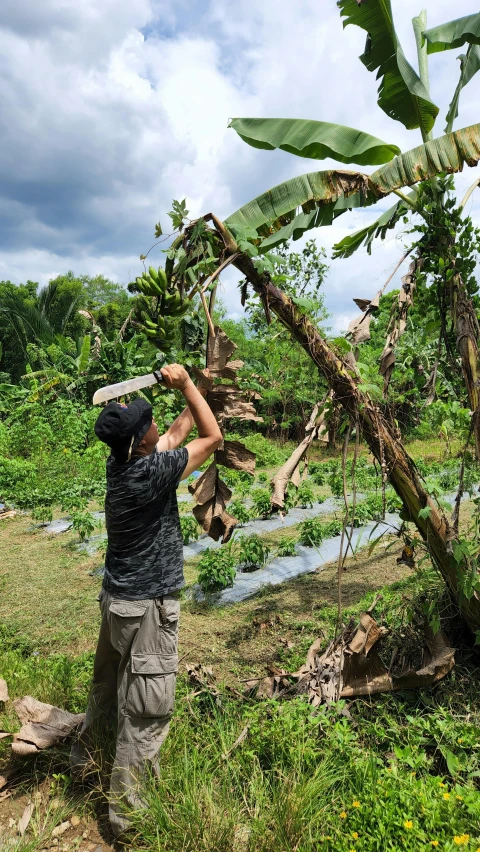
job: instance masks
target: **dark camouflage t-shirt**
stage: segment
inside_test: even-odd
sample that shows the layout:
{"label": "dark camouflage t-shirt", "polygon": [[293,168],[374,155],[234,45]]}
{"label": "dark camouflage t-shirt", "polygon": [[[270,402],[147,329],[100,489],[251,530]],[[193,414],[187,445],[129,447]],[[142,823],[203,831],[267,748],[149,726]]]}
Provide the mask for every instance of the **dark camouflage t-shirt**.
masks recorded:
{"label": "dark camouflage t-shirt", "polygon": [[188,452],[186,448],[162,452],[155,451],[148,456],[119,465],[111,455],[107,461],[107,485],[105,505],[106,524],[108,539],[103,586],[112,595],[129,600],[153,598],[172,593],[184,585],[183,566],[183,544],[180,526],[176,490],[188,460]]}

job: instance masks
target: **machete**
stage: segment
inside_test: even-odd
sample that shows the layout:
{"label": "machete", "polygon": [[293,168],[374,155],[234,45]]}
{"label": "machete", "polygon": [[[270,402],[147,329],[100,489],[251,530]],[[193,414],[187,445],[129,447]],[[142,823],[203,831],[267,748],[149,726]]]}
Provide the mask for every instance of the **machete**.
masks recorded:
{"label": "machete", "polygon": [[155,372],[101,388],[96,391],[93,397],[93,404],[97,404],[121,397],[139,390],[143,388],[149,387],[164,381],[162,374],[158,371],[153,371]]}

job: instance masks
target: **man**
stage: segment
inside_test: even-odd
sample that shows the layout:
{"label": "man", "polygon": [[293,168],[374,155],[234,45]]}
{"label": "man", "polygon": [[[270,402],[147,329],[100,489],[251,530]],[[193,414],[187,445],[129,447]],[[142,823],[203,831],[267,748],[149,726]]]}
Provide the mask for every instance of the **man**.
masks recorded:
{"label": "man", "polygon": [[[178,652],[179,589],[184,585],[182,540],[176,495],[178,484],[207,460],[221,443],[222,436],[214,416],[199,389],[195,387],[183,366],[173,364],[161,369],[167,388],[180,390],[188,405],[165,434],[159,437],[151,406],[141,398],[126,406],[111,402],[103,409],[95,425],[95,432],[113,451],[107,461],[107,484],[105,510],[108,539],[103,586],[99,597],[102,619],[94,666],[93,686],[85,720],[78,741],[73,745],[70,760],[73,777],[83,778],[92,764],[93,729],[116,704],[118,709],[117,745],[111,780],[109,815],[115,837],[121,835],[129,826],[127,812],[142,806],[136,783],[148,767],[159,772],[159,750],[167,734],[174,705]],[[180,447],[196,423],[198,436],[184,447]]]}

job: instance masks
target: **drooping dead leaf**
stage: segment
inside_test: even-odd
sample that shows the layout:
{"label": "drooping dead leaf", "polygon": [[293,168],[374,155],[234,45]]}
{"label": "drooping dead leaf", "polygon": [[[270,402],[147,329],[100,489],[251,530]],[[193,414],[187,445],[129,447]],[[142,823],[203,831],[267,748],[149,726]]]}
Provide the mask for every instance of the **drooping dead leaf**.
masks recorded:
{"label": "drooping dead leaf", "polygon": [[29,802],[25,808],[19,821],[18,826],[18,831],[19,835],[23,837],[29,824],[32,815],[34,810],[34,802]]}
{"label": "drooping dead leaf", "polygon": [[384,377],[384,386],[385,392],[389,385],[395,362],[395,348],[406,327],[406,322],[409,309],[413,304],[413,300],[416,284],[416,272],[421,269],[423,262],[421,255],[414,258],[410,264],[408,272],[402,279],[402,286],[399,293],[397,304],[392,312],[385,344],[380,360],[380,372]]}
{"label": "drooping dead leaf", "polygon": [[9,519],[13,518],[17,515],[15,510],[9,510],[7,511],[0,512],[0,520]]}
{"label": "drooping dead leaf", "polygon": [[378,310],[380,297],[383,291],[380,289],[372,300],[357,298],[352,299],[361,310],[361,314],[356,317],[350,322],[347,330],[351,338],[354,345],[364,342],[370,339],[370,326],[372,317],[372,313]]}
{"label": "drooping dead leaf", "polygon": [[6,681],[4,679],[0,678],[0,702],[6,702],[9,700],[8,689]]}
{"label": "drooping dead leaf", "polygon": [[435,401],[436,395],[436,382],[439,363],[439,359],[437,358],[431,371],[427,379],[423,388],[423,393],[428,395],[427,396],[423,405],[426,407],[430,405]]}
{"label": "drooping dead leaf", "polygon": [[214,374],[218,374],[219,371],[223,370],[234,352],[237,348],[236,344],[231,341],[223,330],[219,327],[215,325],[215,335],[209,335],[207,350],[207,368]]}
{"label": "drooping dead leaf", "polygon": [[12,753],[19,755],[33,754],[43,749],[50,747],[66,737],[80,725],[84,718],[84,714],[72,714],[59,708],[38,701],[29,695],[22,698],[16,699],[13,704],[22,726],[20,731],[14,735],[12,746]]}
{"label": "drooping dead leaf", "polygon": [[290,481],[296,487],[300,486],[301,479],[300,472],[300,465],[313,441],[318,435],[320,430],[324,430],[324,425],[326,413],[326,409],[322,408],[320,415],[318,414],[320,406],[325,404],[328,399],[331,399],[332,393],[330,392],[321,403],[317,403],[314,407],[305,428],[305,437],[286,462],[282,466],[275,475],[272,481],[272,486],[273,490],[271,498],[271,505],[274,510],[280,510],[284,508],[287,489]]}
{"label": "drooping dead leaf", "polygon": [[[255,454],[249,451],[242,443],[235,441],[224,441],[221,447],[216,451],[214,460],[205,472],[189,489],[197,504],[193,510],[195,518],[209,536],[215,540],[222,538],[223,544],[229,540],[238,521],[226,511],[226,506],[232,495],[231,491],[218,474],[217,463],[236,470],[243,470],[253,475],[255,468]],[[244,365],[241,360],[231,361],[230,358],[237,347],[219,327],[215,326],[209,335],[207,346],[207,369],[209,373],[206,399],[215,416],[223,434],[225,427],[225,421],[231,418],[259,421],[253,403],[237,385],[237,371]],[[230,383],[213,384],[212,378],[225,379]]]}
{"label": "drooping dead leaf", "polygon": [[233,441],[225,440],[222,447],[216,451],[216,459],[219,465],[237,470],[242,470],[252,475],[254,474],[256,458],[255,454],[249,450],[241,443],[237,441]]}

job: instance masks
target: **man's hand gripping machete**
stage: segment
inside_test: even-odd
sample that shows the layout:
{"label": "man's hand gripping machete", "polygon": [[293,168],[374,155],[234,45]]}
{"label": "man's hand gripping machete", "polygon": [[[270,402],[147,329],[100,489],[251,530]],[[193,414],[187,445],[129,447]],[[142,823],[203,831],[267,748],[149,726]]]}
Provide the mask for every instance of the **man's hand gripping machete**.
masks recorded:
{"label": "man's hand gripping machete", "polygon": [[152,373],[101,388],[96,391],[93,397],[93,404],[97,404],[121,397],[123,396],[164,381],[163,376],[160,371],[153,371]]}

